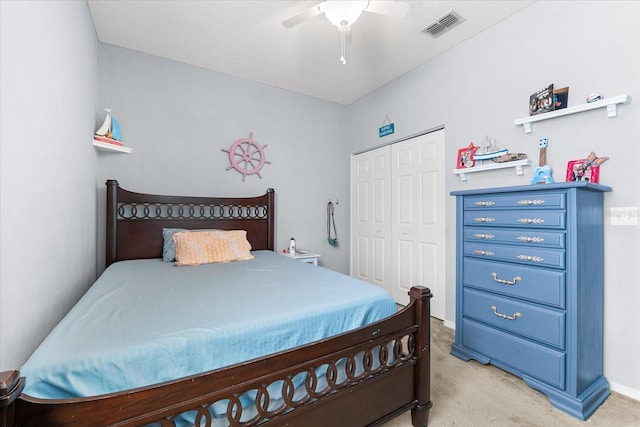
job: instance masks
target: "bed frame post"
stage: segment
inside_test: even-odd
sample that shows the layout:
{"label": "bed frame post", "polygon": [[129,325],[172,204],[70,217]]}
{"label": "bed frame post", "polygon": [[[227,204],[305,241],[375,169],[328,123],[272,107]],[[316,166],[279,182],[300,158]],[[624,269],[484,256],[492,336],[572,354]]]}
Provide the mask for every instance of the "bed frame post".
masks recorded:
{"label": "bed frame post", "polygon": [[116,244],[117,222],[117,193],[119,186],[118,181],[109,179],[106,183],[107,198],[106,221],[106,263],[105,267],[107,267],[117,260],[117,248]]}
{"label": "bed frame post", "polygon": [[10,371],[0,372],[0,427],[14,427],[14,401],[20,396],[25,384],[25,378],[20,376],[19,371],[14,370]]}
{"label": "bed frame post", "polygon": [[430,307],[429,299],[433,296],[429,288],[419,286],[415,286],[410,289],[409,294],[417,306],[415,311],[418,328],[416,340],[416,353],[418,361],[415,366],[415,396],[418,404],[411,410],[412,423],[414,427],[427,427],[428,423],[429,410],[433,406],[430,397]]}

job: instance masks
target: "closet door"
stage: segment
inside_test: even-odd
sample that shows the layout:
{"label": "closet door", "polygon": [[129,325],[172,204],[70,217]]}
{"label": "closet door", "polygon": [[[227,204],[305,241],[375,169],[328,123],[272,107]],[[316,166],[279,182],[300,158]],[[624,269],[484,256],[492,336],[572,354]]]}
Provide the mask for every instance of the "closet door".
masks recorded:
{"label": "closet door", "polygon": [[445,193],[442,165],[444,156],[444,130],[440,130],[391,145],[392,219],[391,233],[392,295],[398,303],[406,305],[409,301],[408,292],[412,285],[422,285],[430,288],[434,296],[431,301],[431,315],[443,319],[445,312],[445,287],[444,283],[445,263],[445,226],[444,215]]}
{"label": "closet door", "polygon": [[391,270],[390,261],[390,246],[391,204],[390,191],[391,187],[390,160],[390,147],[387,146],[352,156],[351,169],[351,257],[350,274],[354,277],[378,285],[392,294],[392,289],[390,281]]}

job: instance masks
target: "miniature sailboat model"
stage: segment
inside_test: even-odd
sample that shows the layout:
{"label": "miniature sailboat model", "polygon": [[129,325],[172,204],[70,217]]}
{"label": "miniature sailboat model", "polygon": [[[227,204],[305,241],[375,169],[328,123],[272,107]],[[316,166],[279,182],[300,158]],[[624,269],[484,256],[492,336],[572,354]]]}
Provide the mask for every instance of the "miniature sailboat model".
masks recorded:
{"label": "miniature sailboat model", "polygon": [[474,160],[491,160],[508,153],[508,149],[500,146],[495,140],[490,138],[486,136],[481,144],[479,149],[475,152],[473,156]]}
{"label": "miniature sailboat model", "polygon": [[93,138],[97,141],[109,143],[117,145],[124,145],[120,140],[121,136],[120,126],[116,120],[112,115],[111,109],[105,109],[107,114],[103,123],[101,127],[96,131]]}
{"label": "miniature sailboat model", "polygon": [[106,109],[104,110],[108,113],[107,114],[104,121],[102,125],[95,133],[95,135],[104,136],[105,136],[110,132],[111,128],[111,109]]}

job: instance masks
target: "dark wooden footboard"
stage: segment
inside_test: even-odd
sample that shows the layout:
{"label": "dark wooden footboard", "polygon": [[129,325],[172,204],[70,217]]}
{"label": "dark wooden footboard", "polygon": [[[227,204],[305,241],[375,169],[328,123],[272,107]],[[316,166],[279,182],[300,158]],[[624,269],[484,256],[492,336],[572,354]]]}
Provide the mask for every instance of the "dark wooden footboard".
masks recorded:
{"label": "dark wooden footboard", "polygon": [[[199,425],[212,426],[211,408],[214,403],[222,404],[226,414],[225,425],[236,426],[272,425],[311,427],[341,426],[350,427],[380,424],[408,410],[412,410],[412,424],[417,427],[427,426],[429,410],[432,404],[430,398],[430,333],[429,288],[415,287],[410,290],[411,302],[407,307],[387,319],[353,331],[259,359],[154,386],[90,398],[43,400],[21,394],[25,379],[16,371],[0,373],[0,427],[29,426],[100,426],[104,425],[133,426],[155,423],[164,426],[174,426],[176,418],[186,413]],[[249,420],[239,401],[241,395],[250,390],[256,391],[256,412]],[[307,374],[303,396],[293,397],[293,378],[300,373]],[[269,384],[282,391],[283,401],[274,408],[271,401]],[[326,368],[327,387],[318,386],[318,368]],[[338,378],[339,369],[346,371],[346,379]]]}

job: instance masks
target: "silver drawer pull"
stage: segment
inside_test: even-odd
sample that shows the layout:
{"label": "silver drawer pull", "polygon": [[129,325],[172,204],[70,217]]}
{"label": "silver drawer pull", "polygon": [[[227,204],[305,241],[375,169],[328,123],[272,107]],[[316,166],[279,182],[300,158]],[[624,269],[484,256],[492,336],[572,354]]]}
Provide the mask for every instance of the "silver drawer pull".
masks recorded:
{"label": "silver drawer pull", "polygon": [[487,217],[477,217],[479,218],[475,218],[474,221],[479,222],[494,222],[495,220],[495,218]]}
{"label": "silver drawer pull", "polygon": [[495,237],[494,235],[490,234],[483,234],[477,233],[479,234],[475,234],[474,237],[480,239],[494,239]]}
{"label": "silver drawer pull", "polygon": [[523,279],[519,276],[514,277],[511,281],[503,279],[499,279],[497,276],[497,273],[493,272],[492,273],[493,280],[499,283],[507,285],[514,285]]}
{"label": "silver drawer pull", "polygon": [[494,314],[499,317],[504,319],[511,320],[515,320],[521,317],[521,313],[517,312],[516,312],[511,316],[497,312],[497,308],[496,306],[492,306],[491,308]]}
{"label": "silver drawer pull", "polygon": [[491,206],[495,205],[495,202],[491,201],[479,201],[474,203],[475,206]]}
{"label": "silver drawer pull", "polygon": [[545,203],[545,202],[546,201],[537,199],[535,200],[522,200],[517,203],[520,205],[528,206],[533,205],[541,205]]}
{"label": "silver drawer pull", "polygon": [[516,221],[520,223],[531,224],[540,224],[544,223],[544,220],[539,218],[532,218],[534,219],[528,218],[521,218]]}
{"label": "silver drawer pull", "polygon": [[478,250],[474,250],[474,253],[480,255],[488,256],[492,256],[496,253],[490,251]]}
{"label": "silver drawer pull", "polygon": [[543,262],[544,260],[544,259],[538,256],[519,255],[515,258],[517,258],[521,260],[539,262]]}
{"label": "silver drawer pull", "polygon": [[544,242],[544,238],[538,237],[534,237],[520,236],[516,238],[518,239],[517,240],[530,243],[540,243]]}

